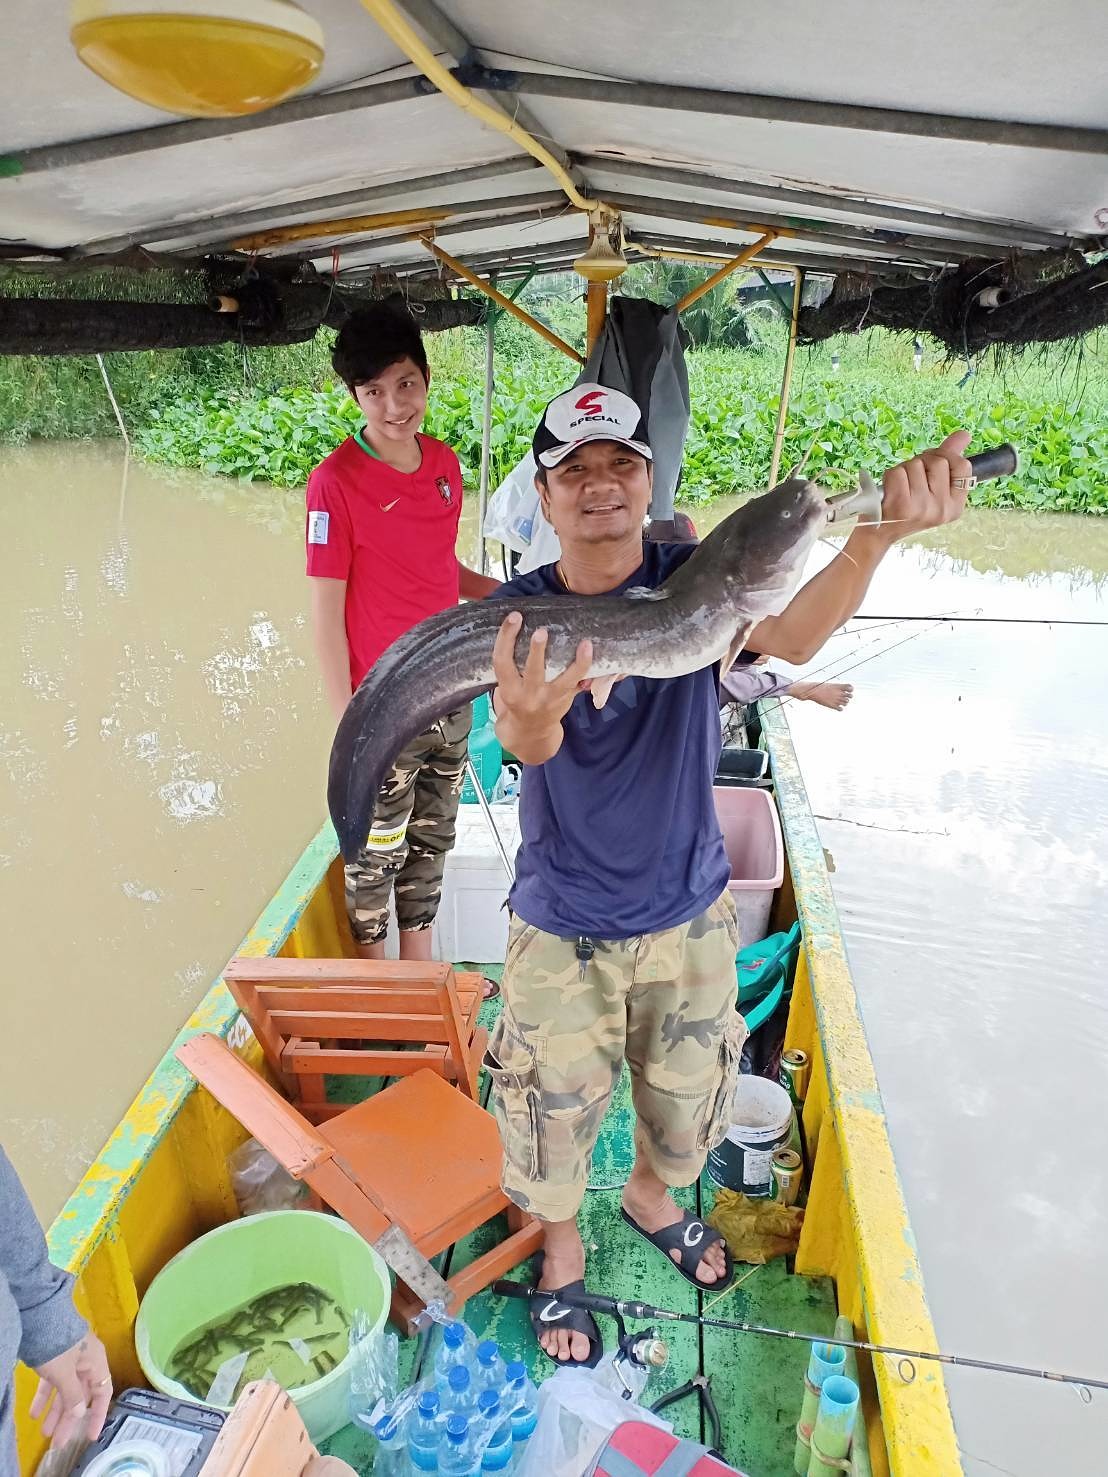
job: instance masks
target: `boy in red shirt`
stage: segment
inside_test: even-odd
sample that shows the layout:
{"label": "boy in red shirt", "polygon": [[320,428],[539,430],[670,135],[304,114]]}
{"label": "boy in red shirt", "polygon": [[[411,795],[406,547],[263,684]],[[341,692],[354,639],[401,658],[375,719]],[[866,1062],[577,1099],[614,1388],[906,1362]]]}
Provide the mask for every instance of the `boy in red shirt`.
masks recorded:
{"label": "boy in red shirt", "polygon": [[[312,472],[307,485],[307,559],[314,638],[326,693],[338,718],[370,667],[394,640],[420,621],[466,598],[483,598],[499,584],[459,564],[455,550],[462,498],[461,468],[452,449],[419,431],[426,411],[429,369],[419,330],[407,314],[383,305],[353,312],[338,334],[331,362],[365,416],[365,428],[347,439]],[[469,706],[446,716],[405,748],[381,791],[370,835],[358,861],[346,867],[346,900],[355,943],[362,958],[383,958],[390,893],[394,890],[402,959],[425,960],[431,957],[431,927],[437,911],[446,856],[453,844],[471,717]]]}

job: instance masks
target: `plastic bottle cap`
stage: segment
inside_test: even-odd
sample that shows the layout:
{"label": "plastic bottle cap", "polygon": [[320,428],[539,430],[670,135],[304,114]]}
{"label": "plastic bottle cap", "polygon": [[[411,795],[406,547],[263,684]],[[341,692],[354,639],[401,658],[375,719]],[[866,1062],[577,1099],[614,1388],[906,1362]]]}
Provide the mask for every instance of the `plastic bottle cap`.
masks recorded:
{"label": "plastic bottle cap", "polygon": [[455,1443],[460,1444],[465,1441],[468,1435],[468,1420],[463,1416],[455,1414],[448,1418],[446,1428],[448,1439]]}
{"label": "plastic bottle cap", "polygon": [[460,1391],[466,1389],[470,1382],[470,1372],[465,1366],[457,1365],[450,1369],[448,1376],[448,1382],[451,1389],[455,1391]]}
{"label": "plastic bottle cap", "polygon": [[479,1362],[483,1365],[491,1365],[499,1355],[499,1347],[495,1340],[485,1340],[477,1345],[476,1354]]}
{"label": "plastic bottle cap", "polygon": [[489,1416],[498,1413],[500,1404],[498,1395],[492,1390],[486,1390],[481,1393],[478,1399],[478,1405],[484,1415]]}
{"label": "plastic bottle cap", "polygon": [[454,1322],[445,1326],[443,1334],[443,1341],[448,1347],[457,1348],[463,1345],[465,1337],[465,1326],[459,1322]]}
{"label": "plastic bottle cap", "polygon": [[438,1413],[440,1406],[440,1400],[438,1392],[433,1390],[427,1390],[420,1395],[418,1407],[420,1414],[426,1417],[433,1417]]}
{"label": "plastic bottle cap", "polygon": [[400,1423],[397,1417],[393,1415],[386,1415],[379,1420],[373,1428],[374,1434],[379,1441],[392,1441],[399,1432]]}
{"label": "plastic bottle cap", "polygon": [[526,1366],[522,1361],[512,1361],[507,1364],[506,1373],[509,1382],[514,1384],[523,1382],[526,1378],[527,1373]]}

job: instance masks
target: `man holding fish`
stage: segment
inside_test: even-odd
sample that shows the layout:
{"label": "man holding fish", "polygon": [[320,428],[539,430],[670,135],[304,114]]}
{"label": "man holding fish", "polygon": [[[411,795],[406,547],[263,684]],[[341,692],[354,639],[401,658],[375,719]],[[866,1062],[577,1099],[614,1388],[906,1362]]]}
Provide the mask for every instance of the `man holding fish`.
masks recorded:
{"label": "man holding fish", "polygon": [[[623,1192],[622,1215],[632,1228],[701,1288],[720,1290],[733,1278],[731,1259],[718,1232],[678,1207],[669,1191],[696,1182],[708,1150],[725,1135],[745,1027],[736,1009],[735,956],[740,939],[727,886],[729,867],[711,795],[720,746],[718,658],[689,669],[678,648],[696,646],[701,632],[728,616],[733,646],[801,664],[812,657],[860,605],[876,567],[896,540],[960,517],[973,471],[965,456],[969,433],[959,433],[884,473],[883,523],[857,526],[838,556],[788,601],[792,583],[827,516],[815,485],[798,480],[791,502],[780,490],[750,505],[738,571],[726,578],[724,526],[701,544],[651,544],[641,537],[651,494],[652,458],[637,404],[614,389],[580,384],[548,405],[533,440],[543,512],[561,541],[561,559],[509,582],[496,592],[511,608],[498,630],[492,659],[498,735],[525,766],[503,1009],[486,1057],[505,1154],[504,1190],[516,1203],[547,1223],[538,1285],[551,1293],[532,1304],[532,1322],[543,1349],[561,1364],[596,1363],[602,1339],[592,1316],[559,1300],[559,1293],[580,1291],[586,1254],[575,1222],[587,1182],[589,1160],[613,1086],[628,1061],[636,1118],[636,1163]],[[673,658],[627,659],[627,641],[604,635],[613,654],[602,680],[596,679],[602,632],[610,633],[617,611],[605,601],[632,592],[618,607],[654,620],[655,648],[672,641]],[[568,666],[547,651],[568,652],[550,598],[597,597],[596,626],[571,633],[580,638]],[[665,582],[674,619],[647,608]],[[694,602],[683,567],[696,553],[700,598]],[[530,601],[539,601],[544,626],[524,622]],[[777,520],[775,538],[761,536],[771,512]]]}

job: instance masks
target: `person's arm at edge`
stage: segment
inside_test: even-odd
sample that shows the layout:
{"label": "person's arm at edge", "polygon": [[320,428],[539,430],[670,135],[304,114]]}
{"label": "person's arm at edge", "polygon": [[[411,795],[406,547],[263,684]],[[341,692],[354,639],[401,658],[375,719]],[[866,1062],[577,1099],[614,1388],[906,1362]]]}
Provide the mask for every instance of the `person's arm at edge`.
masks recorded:
{"label": "person's arm at edge", "polygon": [[459,590],[461,598],[469,600],[476,600],[485,598],[501,587],[502,581],[476,572],[458,560]]}
{"label": "person's arm at edge", "polygon": [[350,656],[345,620],[345,610],[347,582],[341,579],[313,576],[309,578],[313,640],[326,696],[337,720],[341,720],[351,697]]}

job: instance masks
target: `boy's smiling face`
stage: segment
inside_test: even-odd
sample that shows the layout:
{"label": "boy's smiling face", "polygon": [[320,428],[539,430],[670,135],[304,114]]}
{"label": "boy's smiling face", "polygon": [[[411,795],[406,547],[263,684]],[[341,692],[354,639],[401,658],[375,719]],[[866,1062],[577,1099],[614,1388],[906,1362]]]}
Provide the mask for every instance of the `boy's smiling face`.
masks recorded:
{"label": "boy's smiling face", "polygon": [[428,394],[428,385],[421,370],[411,358],[407,356],[385,368],[375,378],[355,384],[353,391],[356,400],[365,417],[367,439],[376,449],[383,451],[411,444],[422,423],[425,414]]}

